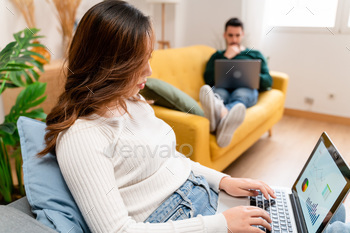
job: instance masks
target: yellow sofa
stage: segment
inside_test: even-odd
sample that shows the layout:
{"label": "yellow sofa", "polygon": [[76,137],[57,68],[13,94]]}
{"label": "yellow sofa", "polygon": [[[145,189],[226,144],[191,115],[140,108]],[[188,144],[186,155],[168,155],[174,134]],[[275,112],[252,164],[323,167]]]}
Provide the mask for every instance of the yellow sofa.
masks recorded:
{"label": "yellow sofa", "polygon": [[[177,141],[177,150],[183,153],[195,161],[199,162],[204,165],[220,171],[224,170],[228,166],[259,139],[263,134],[270,130],[281,118],[283,114],[288,81],[288,76],[280,72],[269,72],[273,78],[273,83],[272,90],[260,93],[257,104],[247,110],[246,117],[242,125],[237,129],[229,146],[222,149],[217,145],[215,135],[209,133],[209,121],[203,117],[169,109],[158,106],[153,106],[156,116],[162,119],[172,127],[175,132]],[[204,83],[203,76],[206,64],[210,57],[216,50],[207,46],[199,45],[189,47],[154,51],[150,62],[153,71],[152,77],[165,81],[185,92],[198,102],[199,100],[199,90]]]}
{"label": "yellow sofa", "polygon": [[[268,130],[281,119],[283,112],[288,80],[287,74],[276,72],[271,72],[273,79],[273,89],[260,94],[257,105],[248,109],[244,122],[236,131],[230,145],[225,148],[220,148],[216,143],[215,135],[209,134],[209,121],[203,117],[169,109],[157,106],[153,106],[156,115],[165,121],[172,127],[176,134],[177,140],[177,150],[189,156],[192,160],[197,161],[204,165],[221,171],[229,165],[260,138]],[[212,48],[207,46],[190,46],[192,47],[154,51],[150,62],[153,70],[152,77],[160,79],[169,83],[180,89],[192,97],[198,102],[200,86],[204,85],[203,76],[206,63],[211,55],[216,51]],[[63,90],[65,79],[61,69],[63,65],[61,59],[45,66],[45,72],[41,74],[40,81],[47,83],[47,88],[45,93],[47,97],[46,101],[39,106],[48,114],[56,102],[59,95]],[[21,88],[16,89],[6,90],[2,95],[5,114],[9,112]]]}

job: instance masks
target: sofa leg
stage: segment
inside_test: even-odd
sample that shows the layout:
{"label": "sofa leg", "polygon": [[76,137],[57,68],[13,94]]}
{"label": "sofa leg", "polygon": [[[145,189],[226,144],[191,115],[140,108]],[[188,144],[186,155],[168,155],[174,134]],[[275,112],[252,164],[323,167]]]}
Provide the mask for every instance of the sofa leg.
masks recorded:
{"label": "sofa leg", "polygon": [[271,127],[268,131],[268,137],[271,137],[272,135],[272,129]]}

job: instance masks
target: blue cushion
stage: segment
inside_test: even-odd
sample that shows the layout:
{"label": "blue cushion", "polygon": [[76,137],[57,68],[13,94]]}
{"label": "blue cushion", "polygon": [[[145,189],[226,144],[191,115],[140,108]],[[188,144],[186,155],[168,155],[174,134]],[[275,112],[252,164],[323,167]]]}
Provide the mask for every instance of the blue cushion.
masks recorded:
{"label": "blue cushion", "polygon": [[44,137],[46,124],[36,120],[21,116],[17,122],[18,131],[20,136],[20,140],[23,160],[23,174],[25,189],[28,201],[37,220],[49,227],[59,232],[67,232],[71,233],[86,232],[90,232],[88,227],[81,214],[65,182],[61,173],[55,156],[50,153],[41,158],[37,157],[37,153],[44,149]]}

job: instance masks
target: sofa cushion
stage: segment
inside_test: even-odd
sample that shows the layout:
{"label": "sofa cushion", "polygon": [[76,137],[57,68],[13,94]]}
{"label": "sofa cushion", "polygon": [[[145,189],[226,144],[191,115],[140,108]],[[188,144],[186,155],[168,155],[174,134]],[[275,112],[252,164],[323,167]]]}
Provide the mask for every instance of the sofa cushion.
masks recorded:
{"label": "sofa cushion", "polygon": [[195,100],[191,97],[179,89],[166,82],[159,79],[152,78],[148,78],[144,89],[140,92],[146,99],[153,100],[155,105],[162,106],[168,108],[190,113],[202,116],[205,116],[203,111]]}
{"label": "sofa cushion", "polygon": [[21,116],[17,123],[21,146],[23,161],[23,174],[25,189],[28,201],[37,220],[47,226],[60,232],[90,232],[88,227],[83,218],[62,176],[55,156],[50,153],[41,158],[37,157],[37,153],[44,149],[44,137],[46,124],[42,122]]}
{"label": "sofa cushion", "polygon": [[31,208],[28,201],[26,196],[25,196],[7,205],[18,210],[25,214],[26,214],[31,217],[34,218],[34,216],[31,210]]}
{"label": "sofa cushion", "polygon": [[29,232],[42,233],[55,233],[55,231],[51,229],[37,221],[33,218],[22,212],[21,211],[10,206],[0,206],[0,232],[13,233],[25,233]]}
{"label": "sofa cushion", "polygon": [[206,64],[208,61],[211,55],[215,53],[215,49],[205,45],[196,45],[182,48],[174,48],[154,51],[150,60],[150,64],[152,69],[152,77],[162,80],[180,89],[197,101],[199,101],[199,92],[201,87],[205,84],[203,76]]}

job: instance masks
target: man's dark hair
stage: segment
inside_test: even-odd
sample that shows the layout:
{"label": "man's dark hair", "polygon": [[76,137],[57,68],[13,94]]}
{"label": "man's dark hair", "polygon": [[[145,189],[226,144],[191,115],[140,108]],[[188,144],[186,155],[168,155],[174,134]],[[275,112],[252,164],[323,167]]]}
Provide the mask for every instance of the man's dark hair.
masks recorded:
{"label": "man's dark hair", "polygon": [[236,18],[232,18],[228,20],[225,25],[225,31],[226,31],[228,26],[239,27],[241,27],[243,31],[243,28],[244,30],[243,23],[240,19]]}

